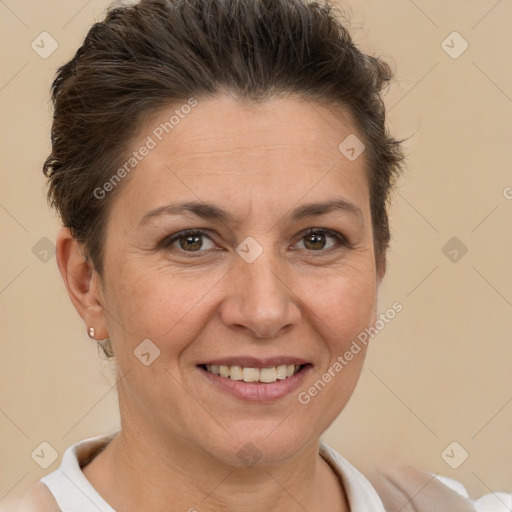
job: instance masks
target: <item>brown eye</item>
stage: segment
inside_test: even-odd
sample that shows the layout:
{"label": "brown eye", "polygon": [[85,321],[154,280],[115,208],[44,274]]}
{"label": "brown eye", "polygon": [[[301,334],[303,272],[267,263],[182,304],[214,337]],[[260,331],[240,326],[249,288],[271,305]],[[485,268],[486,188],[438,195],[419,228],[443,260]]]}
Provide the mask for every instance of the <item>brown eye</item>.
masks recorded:
{"label": "brown eye", "polygon": [[[346,239],[338,233],[329,230],[321,229],[310,229],[303,237],[301,240],[304,240],[304,244],[305,248],[311,251],[320,251],[330,249],[336,245],[348,246]],[[338,242],[338,244],[332,244],[326,247],[326,239],[330,238]]]}
{"label": "brown eye", "polygon": [[326,236],[324,233],[320,233],[316,232],[318,233],[313,233],[308,235],[304,237],[305,243],[306,248],[316,250],[325,248],[326,241],[325,240]]}
{"label": "brown eye", "polygon": [[[206,233],[201,230],[190,230],[174,234],[164,239],[160,245],[161,247],[166,248],[172,247],[185,252],[204,252],[200,249],[204,249],[204,237],[213,243]],[[174,245],[177,242],[179,246]]]}
{"label": "brown eye", "polygon": [[202,239],[202,234],[197,235],[193,235],[189,235],[183,236],[178,239],[181,249],[185,250],[189,250],[196,251],[200,249],[203,244]]}

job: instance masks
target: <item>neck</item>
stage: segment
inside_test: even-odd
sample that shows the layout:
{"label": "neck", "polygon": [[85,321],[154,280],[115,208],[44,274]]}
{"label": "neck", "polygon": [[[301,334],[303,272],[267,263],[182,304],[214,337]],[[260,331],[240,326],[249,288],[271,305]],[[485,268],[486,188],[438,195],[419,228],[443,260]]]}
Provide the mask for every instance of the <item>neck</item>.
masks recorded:
{"label": "neck", "polygon": [[349,509],[343,488],[330,466],[319,455],[318,440],[304,448],[296,457],[278,465],[239,467],[225,464],[194,448],[154,433],[146,434],[152,429],[144,429],[144,434],[131,423],[129,427],[125,427],[93,461],[83,469],[84,473],[98,491],[115,509],[128,512],[143,510],[150,512],[162,510],[162,504],[166,504],[166,510],[195,512],[242,511],[260,512],[271,510],[279,512],[318,512],[327,510],[345,512]]}

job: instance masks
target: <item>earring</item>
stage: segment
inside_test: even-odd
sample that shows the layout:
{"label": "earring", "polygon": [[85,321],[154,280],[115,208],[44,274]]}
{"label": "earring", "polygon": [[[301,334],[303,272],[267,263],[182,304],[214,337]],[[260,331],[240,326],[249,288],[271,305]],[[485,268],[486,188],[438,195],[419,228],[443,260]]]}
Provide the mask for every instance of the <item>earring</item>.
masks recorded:
{"label": "earring", "polygon": [[88,330],[88,334],[90,338],[94,339],[95,334],[95,330],[94,327],[90,327]]}

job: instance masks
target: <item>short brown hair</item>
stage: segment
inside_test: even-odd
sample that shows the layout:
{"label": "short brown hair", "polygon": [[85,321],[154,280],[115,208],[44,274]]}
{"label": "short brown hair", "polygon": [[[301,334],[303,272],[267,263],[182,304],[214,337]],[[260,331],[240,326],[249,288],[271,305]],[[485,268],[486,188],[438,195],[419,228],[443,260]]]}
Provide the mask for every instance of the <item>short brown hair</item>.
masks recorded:
{"label": "short brown hair", "polygon": [[241,98],[262,101],[278,94],[294,93],[305,99],[330,105],[339,104],[348,109],[366,146],[375,255],[378,267],[385,272],[385,255],[390,239],[387,211],[389,193],[399,173],[404,156],[401,150],[401,142],[389,136],[385,123],[385,109],[380,93],[393,76],[389,65],[379,58],[362,53],[353,43],[348,31],[340,22],[343,13],[329,5],[305,0],[143,0],[134,5],[110,6],[104,21],[94,24],[73,58],[59,68],[52,86],[54,113],[51,135],[52,149],[42,168],[49,181],[48,202],[58,210],[64,224],[84,247],[84,252],[101,276],[103,268],[102,250],[109,204],[122,187],[117,186],[101,201],[92,192],[106,183],[126,157],[129,146],[144,120],[166,104],[209,96],[227,89]]}

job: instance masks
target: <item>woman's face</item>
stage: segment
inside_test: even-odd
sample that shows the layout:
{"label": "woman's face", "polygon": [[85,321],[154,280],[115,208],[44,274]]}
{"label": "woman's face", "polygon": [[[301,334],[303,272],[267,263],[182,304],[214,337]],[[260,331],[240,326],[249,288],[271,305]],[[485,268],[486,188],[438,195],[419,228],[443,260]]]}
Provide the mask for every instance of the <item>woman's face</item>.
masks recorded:
{"label": "woman's face", "polygon": [[[316,106],[294,97],[272,100],[253,108],[227,96],[199,100],[194,108],[182,108],[178,124],[166,125],[177,106],[158,112],[133,146],[140,159],[113,203],[108,217],[101,296],[104,320],[115,350],[120,378],[118,386],[123,428],[136,425],[140,433],[229,463],[242,464],[242,453],[268,463],[283,461],[315,441],[343,409],[357,384],[365,354],[364,346],[340,372],[331,370],[363,330],[375,320],[378,281],[375,264],[365,154],[350,160],[337,148],[354,130],[344,109]],[[206,364],[253,368],[276,368],[263,371],[233,369],[229,378],[204,369]],[[304,393],[330,369],[332,378],[306,401]],[[307,204],[345,201],[344,207],[306,209]],[[283,379],[283,365],[306,365],[292,377]],[[194,202],[206,205],[194,213],[177,205]],[[277,381],[267,383],[235,380],[243,377]],[[177,234],[202,229],[204,234]]]}

